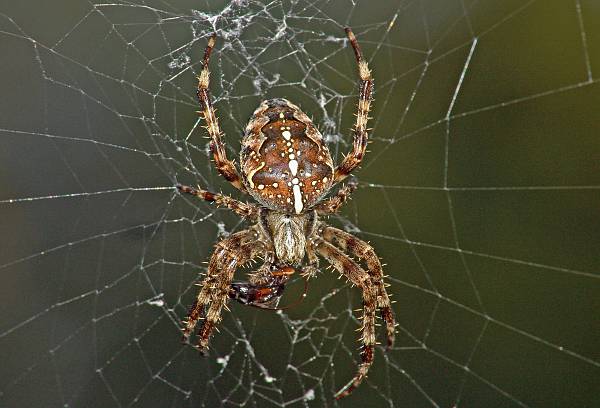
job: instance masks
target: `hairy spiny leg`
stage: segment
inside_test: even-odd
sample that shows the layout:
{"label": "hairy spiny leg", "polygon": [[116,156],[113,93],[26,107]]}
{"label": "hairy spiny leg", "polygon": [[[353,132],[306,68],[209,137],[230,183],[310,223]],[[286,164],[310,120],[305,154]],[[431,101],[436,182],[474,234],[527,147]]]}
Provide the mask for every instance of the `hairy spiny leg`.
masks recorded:
{"label": "hairy spiny leg", "polygon": [[201,106],[201,112],[206,122],[205,126],[211,139],[210,148],[214,158],[216,168],[223,177],[238,189],[244,192],[246,191],[239,174],[233,162],[227,158],[226,149],[222,139],[222,132],[219,125],[215,110],[212,105],[209,86],[210,79],[209,63],[210,57],[216,41],[216,36],[214,33],[209,39],[207,46],[204,53],[201,73],[198,78],[197,96]]}
{"label": "hairy spiny leg", "polygon": [[339,249],[324,240],[320,240],[317,244],[317,249],[320,255],[324,257],[339,273],[343,275],[354,285],[362,290],[363,302],[363,308],[361,334],[359,341],[361,342],[361,362],[355,375],[350,381],[335,394],[335,398],[338,399],[348,396],[355,388],[359,386],[367,375],[374,358],[374,348],[376,343],[375,326],[375,319],[377,304],[377,288],[372,284],[370,276],[357,264]]}
{"label": "hairy spiny leg", "polygon": [[339,247],[345,252],[355,256],[360,260],[364,260],[367,266],[367,271],[371,276],[373,285],[377,288],[377,305],[381,311],[381,315],[386,325],[387,345],[387,350],[393,346],[395,335],[395,321],[391,306],[391,303],[383,281],[384,277],[381,263],[373,248],[369,244],[346,232],[336,228],[327,226],[323,231],[323,238],[329,242],[336,242]]}
{"label": "hairy spiny leg", "polygon": [[372,76],[366,60],[364,60],[361,50],[355,36],[350,28],[346,28],[346,33],[355,54],[356,60],[358,64],[359,78],[359,99],[356,120],[353,130],[354,135],[353,148],[351,152],[345,156],[341,164],[335,170],[335,182],[339,182],[348,176],[355,168],[359,166],[365,154],[368,141],[368,131],[367,126],[374,85]]}
{"label": "hairy spiny leg", "polygon": [[251,259],[259,255],[262,247],[254,242],[244,242],[254,238],[254,231],[245,230],[234,234],[218,243],[210,259],[206,276],[202,283],[196,300],[190,309],[183,330],[183,340],[187,341],[198,321],[203,319],[202,324],[198,332],[198,349],[203,352],[207,352],[210,336],[221,319],[221,311],[228,301],[231,282],[236,269]]}

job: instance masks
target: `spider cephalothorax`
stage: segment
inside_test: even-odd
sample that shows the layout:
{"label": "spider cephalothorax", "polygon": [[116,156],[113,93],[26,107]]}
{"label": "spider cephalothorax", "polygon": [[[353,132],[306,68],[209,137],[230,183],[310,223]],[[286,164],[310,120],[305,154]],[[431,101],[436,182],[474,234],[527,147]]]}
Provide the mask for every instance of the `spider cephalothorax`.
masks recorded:
{"label": "spider cephalothorax", "polygon": [[[199,320],[203,319],[198,335],[198,349],[206,352],[212,332],[221,319],[222,309],[230,298],[248,305],[266,308],[276,305],[290,276],[299,270],[306,279],[313,277],[319,269],[319,255],[363,292],[363,301],[361,363],[353,379],[336,394],[336,399],[349,395],[364,379],[373,360],[375,343],[375,314],[379,308],[386,327],[388,349],[393,344],[395,323],[389,298],[385,288],[381,263],[370,245],[349,233],[327,225],[318,217],[336,212],[356,187],[356,183],[349,183],[331,197],[324,198],[333,186],[347,177],[360,163],[364,155],[368,138],[366,125],[372,96],[373,82],[370,71],[351,29],[345,29],[358,63],[360,95],[354,133],[353,149],[336,168],[321,135],[307,115],[286,99],[271,99],[261,103],[246,126],[241,151],[241,174],[227,157],[217,118],[210,99],[208,62],[215,43],[215,35],[211,37],[204,54],[203,68],[199,76],[198,96],[211,140],[210,144],[218,171],[240,191],[251,195],[260,205],[242,202],[226,196],[182,185],[177,186],[180,191],[227,207],[253,223],[249,228],[231,235],[218,243],[209,261],[207,274],[201,284],[201,289],[185,321],[184,337],[186,341]],[[232,282],[236,268],[261,257],[263,264],[251,274],[248,282]]]}

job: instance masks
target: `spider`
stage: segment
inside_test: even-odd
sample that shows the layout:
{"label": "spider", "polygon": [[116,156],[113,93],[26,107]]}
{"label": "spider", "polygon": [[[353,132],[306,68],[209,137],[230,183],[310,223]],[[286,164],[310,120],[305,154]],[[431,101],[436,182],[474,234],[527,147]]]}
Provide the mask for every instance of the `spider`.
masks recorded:
{"label": "spider", "polygon": [[[357,186],[355,182],[350,182],[340,188],[335,195],[325,198],[333,186],[347,178],[363,159],[368,141],[367,124],[373,89],[373,80],[367,62],[351,29],[346,27],[345,32],[353,49],[358,66],[360,94],[354,130],[353,150],[336,167],[320,133],[309,118],[299,107],[285,99],[264,100],[254,112],[245,128],[240,156],[241,172],[227,157],[218,121],[209,93],[209,60],[216,41],[215,33],[210,37],[204,53],[201,73],[198,77],[197,94],[210,139],[210,147],[218,172],[242,193],[249,194],[258,204],[243,202],[225,195],[183,185],[176,185],[179,191],[228,208],[252,223],[249,228],[235,233],[217,243],[208,265],[206,276],[200,285],[200,290],[184,321],[183,339],[186,343],[198,322],[202,320],[197,337],[197,347],[203,354],[207,353],[211,334],[221,320],[222,310],[230,298],[251,306],[267,308],[277,303],[290,276],[299,271],[307,281],[319,271],[319,255],[351,283],[361,289],[363,300],[360,355],[361,361],[353,378],[334,395],[338,399],[349,395],[365,378],[374,359],[376,313],[378,308],[385,323],[388,349],[393,345],[395,324],[391,303],[384,284],[382,266],[373,248],[367,243],[344,231],[327,225],[320,218],[337,212]],[[257,258],[264,259],[259,268],[250,274],[248,282],[232,282],[236,269]]]}

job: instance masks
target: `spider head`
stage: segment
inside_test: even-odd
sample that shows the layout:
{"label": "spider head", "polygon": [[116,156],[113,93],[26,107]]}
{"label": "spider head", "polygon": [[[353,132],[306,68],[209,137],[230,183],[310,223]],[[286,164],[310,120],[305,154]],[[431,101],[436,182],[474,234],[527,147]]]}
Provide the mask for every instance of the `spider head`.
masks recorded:
{"label": "spider head", "polygon": [[331,156],[322,136],[310,119],[299,107],[284,99],[270,99],[262,102],[252,116],[246,127],[242,143],[241,158],[241,165],[243,181],[251,195],[265,207],[282,212],[299,214],[309,209],[318,202],[331,189],[334,169]]}

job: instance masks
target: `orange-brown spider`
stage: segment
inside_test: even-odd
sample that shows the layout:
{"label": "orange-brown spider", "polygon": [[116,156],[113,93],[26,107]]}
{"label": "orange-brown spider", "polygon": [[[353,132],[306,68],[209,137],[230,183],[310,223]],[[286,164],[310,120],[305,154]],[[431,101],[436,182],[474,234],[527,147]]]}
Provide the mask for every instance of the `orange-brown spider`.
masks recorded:
{"label": "orange-brown spider", "polygon": [[[240,157],[241,173],[227,157],[218,122],[209,94],[209,59],[215,43],[215,35],[211,36],[205,50],[197,93],[210,138],[210,146],[218,172],[240,191],[251,195],[260,205],[238,201],[228,196],[182,185],[176,186],[180,191],[227,207],[253,223],[249,228],[233,234],[217,243],[209,262],[207,275],[202,282],[200,291],[188,314],[183,331],[186,342],[198,321],[202,320],[198,335],[198,349],[206,353],[211,334],[221,319],[222,310],[230,298],[254,306],[267,307],[277,302],[290,275],[298,269],[307,280],[318,272],[319,255],[362,291],[363,305],[361,336],[361,362],[355,375],[334,397],[341,398],[350,394],[365,378],[374,358],[376,310],[380,310],[386,329],[388,349],[393,344],[395,324],[389,298],[384,285],[382,267],[379,259],[369,244],[344,231],[327,225],[318,217],[336,212],[356,187],[352,182],[342,187],[333,197],[325,198],[333,186],[347,177],[360,163],[364,156],[368,140],[367,125],[373,89],[373,78],[352,30],[346,27],[346,33],[354,52],[358,65],[360,92],[352,151],[336,167],[320,133],[309,118],[299,107],[284,99],[264,100],[253,114],[245,129]],[[249,282],[232,282],[236,269],[249,261],[261,257],[264,261],[262,266],[250,276]]]}

